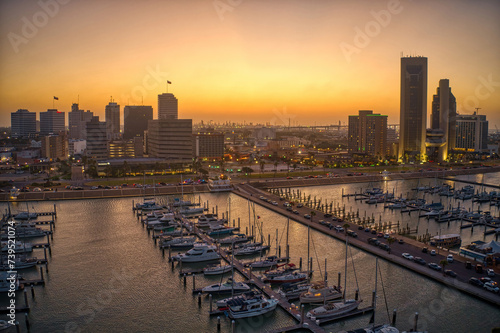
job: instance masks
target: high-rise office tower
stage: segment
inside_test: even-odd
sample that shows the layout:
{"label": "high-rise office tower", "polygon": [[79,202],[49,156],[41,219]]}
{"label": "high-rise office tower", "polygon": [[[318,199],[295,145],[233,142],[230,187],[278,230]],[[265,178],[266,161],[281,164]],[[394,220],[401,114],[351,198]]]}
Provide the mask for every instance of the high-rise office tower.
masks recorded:
{"label": "high-rise office tower", "polygon": [[149,121],[147,142],[149,156],[174,161],[180,163],[188,163],[192,161],[193,155],[192,149],[193,149],[192,123],[192,119],[160,119]]}
{"label": "high-rise office tower", "polygon": [[106,159],[108,157],[107,144],[106,122],[100,122],[98,116],[94,116],[90,121],[86,123],[86,144],[87,156],[92,158],[98,160]]}
{"label": "high-rise office tower", "polygon": [[148,121],[153,119],[153,110],[152,106],[124,106],[124,129],[123,138],[127,140],[133,138],[137,136],[144,137],[144,133],[148,128]]}
{"label": "high-rise office tower", "polygon": [[426,129],[427,107],[427,58],[419,56],[417,57],[405,57],[401,58],[401,81],[400,104],[400,133],[398,159],[404,158],[406,154],[411,155],[416,155],[420,154],[421,158],[425,153]]}
{"label": "high-rise office tower", "polygon": [[65,130],[65,113],[57,110],[58,109],[49,109],[45,112],[40,112],[40,135],[45,136],[43,135],[56,134]]}
{"label": "high-rise office tower", "polygon": [[373,110],[360,110],[358,115],[349,115],[348,132],[348,149],[350,153],[360,153],[381,158],[385,156],[387,152],[387,115],[373,114]]}
{"label": "high-rise office tower", "polygon": [[120,105],[111,101],[105,108],[105,117],[107,132],[107,136],[108,140],[114,140],[119,139],[120,135]]}
{"label": "high-rise office tower", "polygon": [[158,119],[178,119],[178,100],[173,94],[169,93],[164,93],[158,96]]}
{"label": "high-rise office tower", "polygon": [[71,112],[68,113],[69,135],[68,134],[69,139],[86,139],[86,123],[91,120],[93,116],[93,112],[89,111],[79,110],[79,104],[73,103],[71,108]]}
{"label": "high-rise office tower", "polygon": [[11,113],[11,136],[14,138],[26,138],[36,133],[36,112],[30,112],[25,109],[20,109],[17,111]]}
{"label": "high-rise office tower", "polygon": [[468,152],[480,152],[487,151],[488,135],[488,122],[485,115],[477,115],[475,111],[473,115],[457,115],[456,120],[456,150]]}
{"label": "high-rise office tower", "polygon": [[453,150],[455,148],[456,126],[456,100],[454,96],[451,92],[448,79],[441,79],[439,82],[439,86],[435,95],[433,95],[431,121],[431,126],[432,130],[441,130],[443,135],[443,143],[439,148],[438,158],[440,162],[447,159],[449,151]]}

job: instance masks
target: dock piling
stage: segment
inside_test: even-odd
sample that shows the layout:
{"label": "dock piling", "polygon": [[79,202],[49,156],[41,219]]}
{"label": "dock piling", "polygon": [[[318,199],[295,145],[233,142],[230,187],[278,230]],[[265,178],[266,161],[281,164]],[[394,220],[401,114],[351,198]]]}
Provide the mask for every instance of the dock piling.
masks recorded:
{"label": "dock piling", "polygon": [[26,289],[24,289],[23,293],[25,305],[26,308],[29,308],[29,305],[27,293]]}
{"label": "dock piling", "polygon": [[232,320],[231,324],[232,326],[232,330],[231,328],[232,333],[235,333],[235,320]]}
{"label": "dock piling", "polygon": [[392,324],[392,326],[395,326],[396,324],[397,311],[395,308],[393,311]]}
{"label": "dock piling", "polygon": [[30,333],[30,324],[28,316],[28,313],[25,313],[25,321],[28,333],[29,331]]}
{"label": "dock piling", "polygon": [[186,274],[183,274],[183,277],[184,287],[186,287]]}
{"label": "dock piling", "polygon": [[418,316],[419,314],[417,311],[415,314],[414,322],[414,326],[413,330],[416,331],[417,331],[418,320]]}
{"label": "dock piling", "polygon": [[196,282],[195,278],[196,274],[192,274],[193,280],[192,278],[193,284],[193,290],[197,289],[196,288]]}
{"label": "dock piling", "polygon": [[35,299],[35,293],[33,284],[30,285],[31,289],[31,293],[32,299]]}
{"label": "dock piling", "polygon": [[209,294],[209,299],[210,309],[209,307],[210,311],[211,312],[212,312],[213,302],[212,298],[212,294]]}
{"label": "dock piling", "polygon": [[198,296],[198,306],[201,307],[201,294],[199,291]]}
{"label": "dock piling", "polygon": [[43,268],[41,267],[40,266],[40,271],[41,281],[44,282]]}
{"label": "dock piling", "polygon": [[220,331],[221,327],[221,325],[220,320],[221,322],[220,316],[217,316],[217,331]]}

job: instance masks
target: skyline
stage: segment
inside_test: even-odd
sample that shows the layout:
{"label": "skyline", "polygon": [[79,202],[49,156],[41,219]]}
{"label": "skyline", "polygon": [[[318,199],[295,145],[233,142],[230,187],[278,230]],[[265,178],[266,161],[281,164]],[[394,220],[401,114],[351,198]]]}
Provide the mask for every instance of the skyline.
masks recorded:
{"label": "skyline", "polygon": [[[493,129],[500,124],[500,45],[490,41],[500,40],[500,3],[493,0],[469,1],[358,1],[354,4],[337,1],[325,1],[311,6],[302,1],[191,1],[187,3],[148,1],[137,3],[130,1],[88,1],[46,0],[35,2],[1,2],[0,7],[0,30],[3,36],[0,51],[0,126],[10,126],[10,113],[22,109],[40,113],[52,107],[53,97],[57,95],[56,108],[68,113],[79,98],[80,109],[93,111],[103,121],[105,108],[111,96],[122,108],[130,105],[151,105],[157,118],[157,97],[167,90],[167,80],[172,82],[168,89],[179,101],[179,118],[191,118],[196,122],[203,120],[288,124],[288,119],[303,124],[347,122],[347,115],[367,110],[389,115],[389,123],[399,123],[400,55],[420,55],[428,58],[427,129],[433,95],[441,79],[449,79],[451,89],[457,100],[457,112],[470,115],[476,106],[485,114]],[[27,25],[39,23],[29,35]]]}

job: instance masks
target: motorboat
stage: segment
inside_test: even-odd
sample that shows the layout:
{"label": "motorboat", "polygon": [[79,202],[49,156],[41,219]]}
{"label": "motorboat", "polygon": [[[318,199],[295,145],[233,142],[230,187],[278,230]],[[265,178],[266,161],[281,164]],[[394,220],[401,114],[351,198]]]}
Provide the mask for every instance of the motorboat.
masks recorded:
{"label": "motorboat", "polygon": [[356,310],[362,301],[360,300],[348,299],[350,300],[345,300],[341,302],[329,302],[326,304],[315,308],[307,312],[307,318],[313,318],[320,319],[338,316]]}
{"label": "motorboat", "polygon": [[233,266],[231,265],[212,265],[214,266],[209,266],[203,269],[204,276],[205,275],[219,275],[227,273],[231,271]]}
{"label": "motorboat", "polygon": [[149,200],[151,201],[145,201],[142,203],[136,203],[136,209],[138,210],[149,211],[160,210],[164,208],[156,203],[154,200]]}
{"label": "motorboat", "polygon": [[233,299],[227,302],[229,310],[229,317],[235,319],[252,317],[261,315],[275,310],[279,302],[277,299],[271,298],[269,299],[260,294],[258,294],[252,297],[241,299]]}
{"label": "motorboat", "polygon": [[228,302],[236,300],[238,300],[238,302],[242,302],[244,300],[248,300],[252,299],[255,303],[258,300],[253,297],[259,294],[259,292],[254,290],[249,290],[251,291],[243,292],[243,293],[216,301],[216,305],[219,310],[221,311],[225,311],[229,309],[228,306]]}
{"label": "motorboat", "polygon": [[263,280],[264,282],[268,282],[272,284],[289,283],[298,282],[307,279],[308,275],[306,272],[292,271],[294,272],[289,272],[284,274],[271,276],[266,276]]}
{"label": "motorboat", "polygon": [[308,283],[308,282],[304,280],[294,283],[283,283],[280,287],[278,291],[278,292],[281,296],[285,297],[289,300],[296,299],[298,299],[302,293],[307,292],[312,284]]}
{"label": "motorboat", "polygon": [[16,241],[13,246],[7,241],[2,241],[1,244],[1,251],[3,252],[7,252],[10,250],[14,250],[16,254],[19,253],[25,253],[32,252],[33,248],[31,243],[22,242],[20,241]]}
{"label": "motorboat", "polygon": [[209,220],[198,222],[197,225],[200,228],[211,228],[220,226],[224,226],[227,221],[226,219],[217,219],[213,220]]}
{"label": "motorboat", "polygon": [[13,270],[9,263],[7,263],[7,259],[3,260],[3,264],[0,264],[0,271],[18,270],[30,268],[36,266],[38,262],[38,258],[28,258],[22,259],[17,257],[14,261],[14,266]]}
{"label": "motorboat", "polygon": [[192,249],[187,252],[183,254],[179,254],[172,257],[173,260],[180,261],[186,263],[191,263],[207,261],[217,260],[221,258],[217,252],[217,248],[212,245],[208,245],[205,243],[195,243]]}
{"label": "motorboat", "polygon": [[164,237],[160,240],[159,245],[162,248],[166,248],[171,247],[172,249],[177,248],[177,249],[184,248],[189,248],[193,247],[196,241],[196,237],[178,237],[174,238],[170,236],[166,236],[168,237]]}
{"label": "motorboat", "polygon": [[299,298],[302,304],[309,303],[316,303],[335,300],[336,299],[342,298],[341,288],[336,286],[327,286],[325,282],[321,281],[322,282],[317,282],[312,285],[309,290],[301,294]]}
{"label": "motorboat", "polygon": [[1,273],[0,271],[0,292],[8,292],[12,289],[11,287],[14,286],[15,291],[19,290],[19,286],[20,286],[18,277],[17,273],[10,273],[6,271],[2,271]]}
{"label": "motorboat", "polygon": [[230,278],[224,283],[219,283],[204,287],[202,290],[203,293],[213,294],[228,293],[234,292],[238,293],[245,292],[250,290],[250,287],[245,283],[241,282],[237,282]]}
{"label": "motorboat", "polygon": [[31,213],[30,213],[26,211],[22,211],[24,212],[20,212],[14,216],[14,219],[19,220],[26,220],[37,219],[38,215],[38,214],[33,212]]}
{"label": "motorboat", "polygon": [[184,215],[190,215],[201,214],[204,212],[204,208],[202,207],[191,207],[193,208],[187,207],[181,207],[179,212]]}

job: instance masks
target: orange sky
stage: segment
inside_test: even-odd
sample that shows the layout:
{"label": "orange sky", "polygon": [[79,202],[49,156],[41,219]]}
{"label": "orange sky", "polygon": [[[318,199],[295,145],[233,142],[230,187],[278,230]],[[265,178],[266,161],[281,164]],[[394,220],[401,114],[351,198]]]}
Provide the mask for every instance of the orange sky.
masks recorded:
{"label": "orange sky", "polygon": [[[42,0],[38,1],[0,1],[0,30],[3,37],[0,44],[0,126],[10,126],[10,113],[22,108],[40,112],[52,107],[52,96],[60,97],[55,106],[62,111],[69,111],[71,104],[79,99],[81,108],[92,111],[104,120],[104,107],[112,96],[122,107],[128,104],[152,105],[156,113],[158,94],[165,91],[165,80],[173,81],[169,89],[179,100],[179,117],[200,120],[288,123],[288,119],[303,124],[347,122],[347,115],[366,108],[389,116],[389,123],[399,123],[399,77],[401,52],[429,57],[428,89],[429,113],[432,96],[441,78],[448,78],[461,113],[471,113],[475,106],[481,107],[480,113],[487,114],[491,129],[500,122],[500,3],[494,0],[448,0],[444,1],[376,0],[357,1],[229,0],[150,1]],[[359,38],[358,30],[369,34],[365,39]],[[374,13],[379,13],[382,21],[378,24]],[[343,51],[350,47],[352,53],[348,55]],[[46,4],[46,11],[39,3]]]}

